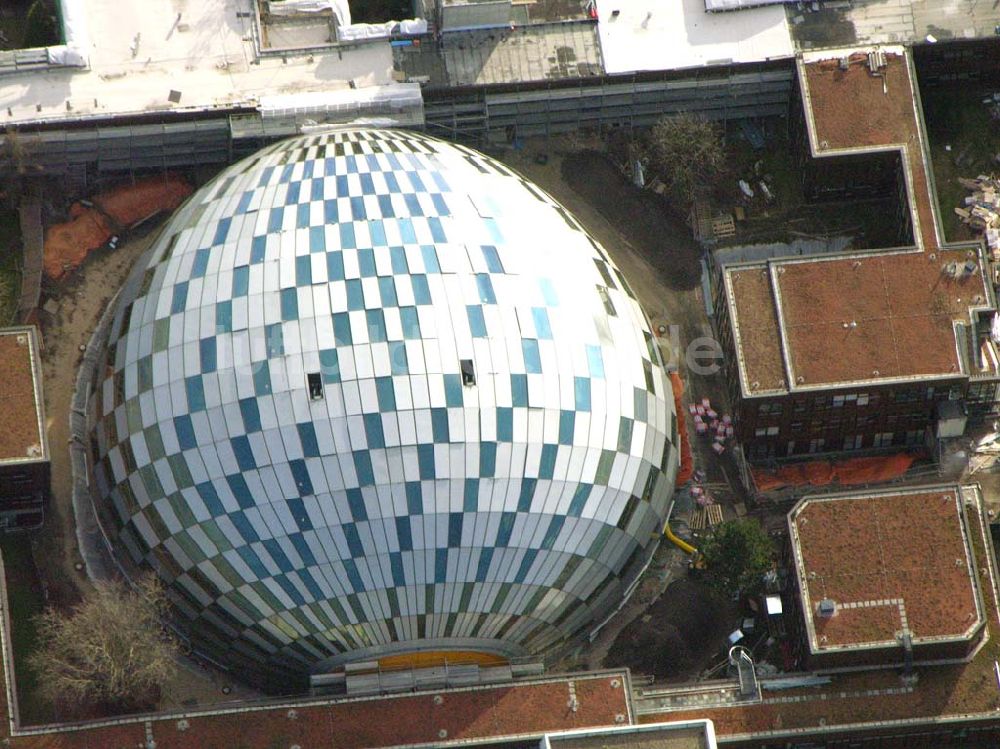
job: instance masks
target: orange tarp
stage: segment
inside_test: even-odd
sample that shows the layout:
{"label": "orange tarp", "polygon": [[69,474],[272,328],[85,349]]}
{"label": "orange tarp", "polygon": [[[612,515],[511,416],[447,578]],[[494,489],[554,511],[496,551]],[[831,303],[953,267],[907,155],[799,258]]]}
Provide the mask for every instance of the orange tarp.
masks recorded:
{"label": "orange tarp", "polygon": [[814,461],[783,466],[775,471],[751,470],[758,491],[765,492],[788,486],[822,486],[835,483],[845,486],[884,482],[904,475],[918,456],[910,453],[902,453],[886,456],[864,457],[853,458],[840,461]]}
{"label": "orange tarp", "polygon": [[898,454],[884,457],[855,458],[839,462],[837,468],[837,476],[840,484],[845,485],[873,483],[885,481],[905,474],[917,456],[906,454]]}
{"label": "orange tarp", "polygon": [[45,238],[43,263],[45,274],[52,279],[59,279],[67,272],[79,267],[90,252],[104,246],[114,233],[131,227],[158,212],[175,210],[192,191],[191,186],[179,176],[168,176],[163,178],[151,178],[118,187],[93,197],[93,208],[76,203],[70,207],[70,220],[50,227]]}
{"label": "orange tarp", "polygon": [[677,416],[678,430],[680,441],[680,467],[676,479],[675,486],[679,488],[688,482],[693,474],[693,458],[689,438],[686,427],[685,415],[681,400],[684,389],[683,382],[677,372],[671,372],[670,376],[673,392],[675,409]]}

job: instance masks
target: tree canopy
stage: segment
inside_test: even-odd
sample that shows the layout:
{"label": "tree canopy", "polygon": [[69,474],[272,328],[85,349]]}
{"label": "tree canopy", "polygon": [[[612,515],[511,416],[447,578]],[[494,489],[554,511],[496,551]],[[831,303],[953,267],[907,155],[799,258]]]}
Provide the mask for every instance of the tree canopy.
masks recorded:
{"label": "tree canopy", "polygon": [[646,148],[648,165],[664,183],[676,200],[688,203],[700,194],[710,191],[714,183],[722,174],[726,161],[725,149],[721,129],[718,124],[691,113],[682,113],[661,118],[653,126],[648,134]]}
{"label": "tree canopy", "polygon": [[762,575],[770,569],[774,552],[774,545],[758,521],[746,518],[723,522],[716,526],[714,531],[702,545],[701,549],[707,573],[714,587],[728,594],[750,591],[760,586]]}
{"label": "tree canopy", "polygon": [[149,707],[154,704],[163,686],[173,675],[176,669],[177,643],[163,628],[169,605],[165,590],[156,577],[148,575],[139,579],[133,588],[121,582],[97,582],[78,604],[67,612],[49,608],[38,617],[39,647],[30,659],[30,665],[36,672],[42,693],[52,701],[72,708],[93,705],[110,705],[127,710]]}

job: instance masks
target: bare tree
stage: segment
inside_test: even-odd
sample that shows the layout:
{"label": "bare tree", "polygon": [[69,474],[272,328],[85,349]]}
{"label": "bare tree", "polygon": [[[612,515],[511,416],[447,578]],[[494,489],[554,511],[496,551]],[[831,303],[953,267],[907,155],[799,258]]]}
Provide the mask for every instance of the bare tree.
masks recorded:
{"label": "bare tree", "polygon": [[26,184],[26,178],[41,173],[42,169],[33,159],[39,141],[37,136],[26,135],[19,132],[15,126],[8,126],[0,129],[0,203],[12,209],[16,208],[19,203]]}
{"label": "bare tree", "polygon": [[111,705],[125,710],[149,707],[155,703],[163,686],[176,671],[177,641],[164,630],[163,622],[170,610],[165,588],[154,575],[145,575],[131,588],[119,582],[98,582],[73,609],[65,613],[49,608],[38,617],[39,646],[30,659],[30,665],[36,672],[42,693],[54,703],[76,708],[94,705]]}
{"label": "bare tree", "polygon": [[661,118],[652,128],[648,136],[647,150],[649,166],[667,186],[675,200],[687,205],[700,195],[710,191],[723,172],[726,158],[721,128],[718,124],[691,113],[683,113]]}

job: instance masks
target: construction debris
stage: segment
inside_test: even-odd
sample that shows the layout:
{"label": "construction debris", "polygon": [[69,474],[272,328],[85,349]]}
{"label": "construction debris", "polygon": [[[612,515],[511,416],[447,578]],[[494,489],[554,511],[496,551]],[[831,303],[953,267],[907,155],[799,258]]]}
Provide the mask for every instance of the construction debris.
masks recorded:
{"label": "construction debris", "polygon": [[964,199],[964,207],[957,207],[953,210],[966,225],[984,236],[993,260],[1000,260],[1000,180],[993,176],[980,175],[975,179],[959,178],[959,184],[973,193]]}
{"label": "construction debris", "polygon": [[980,471],[994,468],[1000,458],[1000,433],[994,430],[978,440],[972,447],[972,454],[969,459],[968,473],[972,475]]}
{"label": "construction debris", "polygon": [[718,455],[722,455],[725,451],[726,440],[734,436],[734,429],[731,416],[727,414],[720,415],[713,409],[709,398],[702,398],[700,402],[690,404],[688,408],[694,423],[696,433],[700,436],[713,438],[712,449]]}

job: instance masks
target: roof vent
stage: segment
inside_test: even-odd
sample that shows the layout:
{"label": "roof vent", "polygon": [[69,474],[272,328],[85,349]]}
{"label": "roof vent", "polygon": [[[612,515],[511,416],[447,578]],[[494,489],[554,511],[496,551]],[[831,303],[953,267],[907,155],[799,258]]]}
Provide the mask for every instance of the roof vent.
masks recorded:
{"label": "roof vent", "polygon": [[818,614],[820,617],[829,618],[835,616],[837,613],[837,606],[835,601],[831,599],[824,599],[819,602],[818,609]]}
{"label": "roof vent", "polygon": [[476,384],[476,378],[473,360],[469,359],[461,359],[460,364],[462,379],[462,384],[465,386],[472,386]]}

